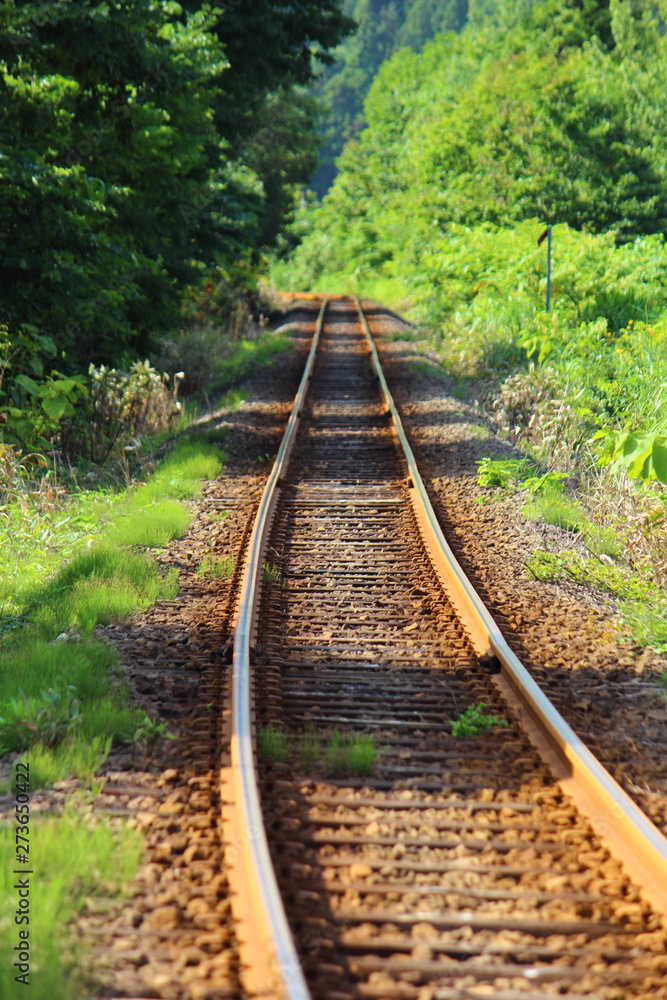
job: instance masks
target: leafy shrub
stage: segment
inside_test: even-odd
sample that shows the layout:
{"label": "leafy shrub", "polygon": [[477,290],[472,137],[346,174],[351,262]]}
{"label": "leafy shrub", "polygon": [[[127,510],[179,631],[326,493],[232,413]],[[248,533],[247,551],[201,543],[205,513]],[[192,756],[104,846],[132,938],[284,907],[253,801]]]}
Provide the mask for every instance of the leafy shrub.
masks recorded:
{"label": "leafy shrub", "polygon": [[173,419],[181,413],[181,405],[177,398],[179,384],[184,374],[178,372],[169,388],[169,376],[165,373],[161,374],[146,361],[134,361],[127,372],[113,368],[90,366],[88,372],[88,389],[86,402],[71,419],[61,424],[59,442],[64,451],[72,458],[83,457],[96,464],[103,466],[112,454],[118,456],[130,447],[136,448],[139,436],[168,429]]}

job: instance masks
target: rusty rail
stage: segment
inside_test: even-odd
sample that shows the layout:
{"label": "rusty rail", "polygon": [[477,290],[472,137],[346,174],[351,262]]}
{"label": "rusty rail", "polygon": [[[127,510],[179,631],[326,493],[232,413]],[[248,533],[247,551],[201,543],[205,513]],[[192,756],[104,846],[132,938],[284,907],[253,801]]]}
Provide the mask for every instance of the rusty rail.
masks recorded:
{"label": "rusty rail", "polygon": [[411,499],[436,571],[447,594],[459,613],[479,657],[495,656],[502,669],[495,682],[532,742],[552,769],[565,790],[589,819],[596,833],[620,861],[656,910],[667,915],[667,840],[603,767],[557,711],[512,650],[457,561],[440,528],[381,367],[378,353],[358,296],[355,301],[385,401],[392,415],[395,431],[407,461],[412,482]]}
{"label": "rusty rail", "polygon": [[[255,766],[253,690],[251,660],[255,637],[264,553],[281,484],[290,457],[309,384],[327,305],[324,299],[318,318],[313,342],[282,445],[267,482],[250,542],[243,578],[235,636],[231,709],[231,760],[222,775],[228,842],[235,850],[229,851],[233,910],[237,923],[242,963],[242,982],[250,996],[276,997],[282,1000],[308,1000],[310,995],[292,937],[272,864],[263,823]],[[597,761],[561,717],[513,653],[451,552],[436,518],[380,364],[379,356],[359,299],[355,300],[384,400],[393,420],[393,429],[410,471],[409,494],[429,556],[443,587],[459,615],[478,657],[495,658],[502,669],[495,681],[533,743],[552,768],[564,788],[590,820],[595,831],[622,863],[658,912],[667,914],[667,841]]]}
{"label": "rusty rail", "polygon": [[232,677],[230,761],[222,776],[223,798],[226,802],[226,838],[231,847],[229,876],[242,964],[241,976],[249,995],[306,1000],[310,997],[284,911],[270,856],[264,827],[255,766],[255,738],[251,662],[265,549],[282,474],[289,460],[317,350],[327,304],[325,299],[321,306],[310,351],[281,446],[266,484],[249,544],[242,581],[235,633]]}

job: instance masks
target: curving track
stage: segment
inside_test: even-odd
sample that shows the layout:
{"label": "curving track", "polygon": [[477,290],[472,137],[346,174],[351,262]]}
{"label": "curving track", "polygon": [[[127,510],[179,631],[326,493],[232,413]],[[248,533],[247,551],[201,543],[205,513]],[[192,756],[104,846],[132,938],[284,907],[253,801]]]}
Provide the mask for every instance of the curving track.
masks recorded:
{"label": "curving track", "polygon": [[[660,914],[667,910],[667,849],[664,841],[581,746],[526,677],[459,574],[448,568],[435,518],[420,504],[421,487],[376,359],[367,322],[352,300],[337,300],[323,307],[311,359],[250,540],[235,639],[233,687],[228,708],[231,748],[223,780],[233,906],[238,921],[244,987],[250,995],[337,1000],[359,997],[448,1000],[477,997],[527,1000],[563,994],[572,998],[667,998],[667,962]],[[450,723],[469,707],[482,702],[505,724],[468,739],[453,737]],[[377,756],[369,774],[357,773],[336,744],[372,734]],[[254,770],[253,750],[259,728],[274,746]],[[624,873],[631,869],[643,892]]]}

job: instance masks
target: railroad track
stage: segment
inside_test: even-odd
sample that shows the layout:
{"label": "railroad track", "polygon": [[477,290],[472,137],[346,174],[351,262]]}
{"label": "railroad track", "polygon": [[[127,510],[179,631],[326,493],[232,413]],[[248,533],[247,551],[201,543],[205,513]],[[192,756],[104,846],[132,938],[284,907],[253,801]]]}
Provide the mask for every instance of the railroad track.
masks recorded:
{"label": "railroad track", "polygon": [[[226,714],[230,751],[222,772],[223,811],[244,989],[251,996],[329,1000],[455,1000],[480,997],[529,1000],[558,995],[580,999],[667,998],[664,916],[667,911],[667,842],[588,753],[521,667],[449,555],[382,375],[368,322],[358,301],[323,302],[310,356],[286,434],[263,496],[247,553],[235,637],[233,675]],[[464,738],[453,724],[480,706],[497,721],[484,733]]]}

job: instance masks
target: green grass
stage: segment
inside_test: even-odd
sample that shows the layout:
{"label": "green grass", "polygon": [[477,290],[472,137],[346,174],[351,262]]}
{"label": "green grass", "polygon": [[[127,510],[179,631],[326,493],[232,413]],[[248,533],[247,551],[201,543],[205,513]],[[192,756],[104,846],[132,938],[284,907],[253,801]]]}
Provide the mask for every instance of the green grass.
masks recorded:
{"label": "green grass", "polygon": [[[258,340],[241,340],[234,348],[233,352],[227,357],[216,362],[214,375],[210,384],[209,392],[223,391],[258,368],[268,365],[274,356],[291,348],[292,343],[289,337],[283,334],[269,334]],[[222,405],[235,405],[233,402]]]}
{"label": "green grass", "polygon": [[262,728],[259,735],[259,746],[260,756],[264,759],[271,759],[277,762],[286,762],[292,754],[296,756],[303,771],[308,774],[320,770],[325,775],[341,775],[353,773],[359,776],[364,776],[371,772],[375,764],[377,755],[373,736],[345,734],[336,729],[328,735],[319,733],[312,725],[299,735],[288,734],[278,728],[270,726]]}
{"label": "green grass", "polygon": [[59,498],[53,508],[36,505],[36,500],[27,495],[25,502],[6,505],[0,512],[0,633],[21,624],[26,592],[32,591],[64,563],[89,547],[93,540],[123,502],[123,496],[107,491],[91,491],[74,494],[66,498]]}
{"label": "green grass", "polygon": [[[0,753],[39,748],[39,772],[46,784],[70,774],[91,776],[110,747],[138,739],[152,740],[143,713],[126,705],[126,692],[118,680],[118,661],[110,645],[92,638],[96,626],[121,622],[161,599],[173,599],[178,589],[177,569],[165,572],[140,548],[163,545],[186,530],[192,516],[178,500],[195,495],[202,479],[218,475],[225,457],[213,444],[190,439],[180,442],[158,467],[153,477],[143,486],[106,504],[107,524],[93,537],[88,513],[78,523],[87,532],[78,543],[70,536],[59,566],[51,550],[13,601],[10,615],[6,614],[4,636],[0,641]],[[86,512],[95,507],[85,498]]]}
{"label": "green grass", "polygon": [[90,738],[80,735],[74,739],[59,743],[55,748],[38,743],[30,747],[29,753],[22,759],[29,761],[32,789],[51,787],[65,774],[91,784],[97,771],[101,767],[109,753],[113,742],[112,738],[96,735]]}
{"label": "green grass", "polygon": [[239,389],[230,389],[223,397],[220,401],[219,406],[225,409],[230,409],[234,411],[238,410],[249,397],[249,394]]}
{"label": "green grass", "polygon": [[182,536],[188,528],[192,520],[192,515],[182,504],[175,500],[162,500],[154,503],[150,508],[149,517],[145,508],[115,518],[105,531],[103,537],[113,544],[125,546],[163,547],[174,539]]}
{"label": "green grass", "polygon": [[50,582],[33,595],[29,615],[42,637],[51,641],[61,632],[68,629],[89,636],[96,626],[126,620],[133,612],[145,609],[159,599],[172,599],[178,590],[177,571],[173,570],[163,574],[155,562],[145,555],[123,548],[110,546],[106,540],[85,555],[79,556],[66,565]]}
{"label": "green grass", "polygon": [[280,581],[281,577],[281,573],[279,568],[275,563],[265,562],[262,566],[262,579],[266,582],[276,583]]}
{"label": "green grass", "polygon": [[568,498],[559,484],[547,486],[530,502],[523,507],[523,515],[531,520],[541,521],[569,531],[581,531],[586,523],[580,504]]}
{"label": "green grass", "polygon": [[608,564],[599,560],[583,557],[571,551],[557,553],[539,552],[533,554],[526,562],[526,568],[535,580],[556,582],[567,580],[605,592],[618,599],[618,607],[622,627],[627,636],[642,646],[652,648],[661,653],[667,652],[667,592],[657,586],[650,579],[621,567]]}
{"label": "green grass", "polygon": [[283,763],[288,759],[289,751],[289,739],[287,734],[283,731],[275,727],[270,726],[261,728],[259,735],[259,751],[262,759],[270,759],[278,763]]}
{"label": "green grass", "polygon": [[484,711],[485,702],[478,705],[472,705],[455,720],[450,722],[453,737],[464,738],[482,734],[497,726],[509,726],[508,722]]}
{"label": "green grass", "polygon": [[202,478],[214,479],[219,475],[227,457],[215,445],[200,441],[184,439],[178,443],[171,453],[161,462],[149,482],[134,492],[130,501],[132,507],[145,508],[159,500],[170,499],[186,500],[192,497],[199,491]]}
{"label": "green grass", "polygon": [[311,773],[316,769],[322,755],[322,739],[319,732],[311,725],[306,728],[306,731],[300,734],[296,740],[296,750],[302,770],[306,773]]}
{"label": "green grass", "polygon": [[228,579],[233,575],[235,566],[234,554],[230,554],[226,558],[209,556],[205,557],[198,567],[197,572],[197,576],[213,579]]}
{"label": "green grass", "polygon": [[[593,523],[586,517],[582,504],[568,496],[563,484],[566,474],[555,471],[540,473],[531,459],[495,459],[486,456],[478,462],[478,484],[483,487],[507,490],[526,489],[531,496],[531,500],[523,507],[522,512],[528,519],[550,524],[579,534],[589,550],[596,555],[604,555],[616,559],[622,554],[623,544],[618,534],[613,529]],[[476,503],[488,503],[488,498],[479,498]]]}
{"label": "green grass", "polygon": [[486,488],[502,488],[506,489],[512,486],[518,487],[530,476],[534,475],[536,468],[534,464],[527,459],[493,459],[489,456],[485,456],[477,462],[478,468],[477,481],[480,486]]}
{"label": "green grass", "polygon": [[371,772],[376,762],[376,752],[375,741],[371,735],[355,737],[351,742],[349,748],[349,765],[351,770],[359,776],[363,776]]}
{"label": "green grass", "polygon": [[31,906],[29,930],[30,986],[15,982],[11,956],[19,941],[18,931],[27,928],[15,924],[14,917],[18,896],[15,886],[15,833],[13,825],[0,826],[0,948],[5,960],[0,965],[0,995],[6,1000],[18,1000],[27,996],[32,1000],[81,1000],[90,994],[86,950],[79,940],[67,931],[67,925],[83,910],[87,898],[117,899],[140,868],[142,841],[137,833],[124,829],[111,829],[69,812],[47,820],[35,816],[31,822]]}

